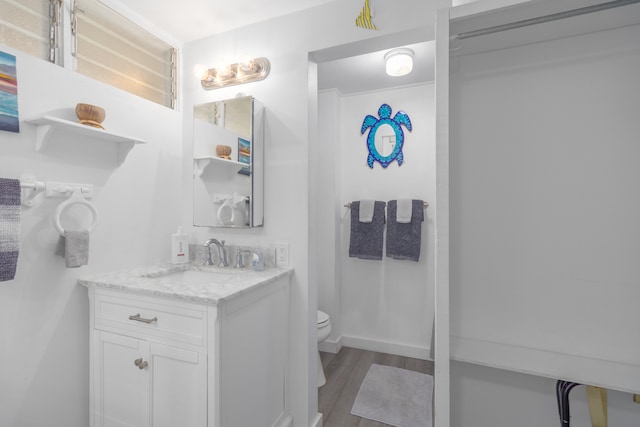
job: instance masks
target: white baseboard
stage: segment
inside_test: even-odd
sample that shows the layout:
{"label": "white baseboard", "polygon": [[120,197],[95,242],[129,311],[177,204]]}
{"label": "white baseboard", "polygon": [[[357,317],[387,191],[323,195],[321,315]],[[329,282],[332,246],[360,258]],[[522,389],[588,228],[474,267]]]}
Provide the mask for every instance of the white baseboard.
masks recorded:
{"label": "white baseboard", "polygon": [[317,413],[310,426],[311,427],[322,427],[323,425],[323,414],[319,413]]}
{"label": "white baseboard", "polygon": [[338,353],[342,347],[342,337],[340,337],[336,340],[328,339],[318,344],[319,351],[326,352],[334,354]]}
{"label": "white baseboard", "polygon": [[342,346],[377,352],[385,353],[425,360],[432,360],[431,355],[430,347],[421,347],[397,343],[391,342],[386,342],[351,336],[342,336],[339,341],[340,341]]}

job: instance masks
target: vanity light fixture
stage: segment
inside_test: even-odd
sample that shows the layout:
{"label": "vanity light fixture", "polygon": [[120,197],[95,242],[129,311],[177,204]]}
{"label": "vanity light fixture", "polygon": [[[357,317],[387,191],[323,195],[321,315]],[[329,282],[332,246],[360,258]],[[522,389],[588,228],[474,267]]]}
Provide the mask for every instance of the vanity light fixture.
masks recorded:
{"label": "vanity light fixture", "polygon": [[263,57],[252,59],[244,59],[236,63],[221,67],[207,69],[201,76],[201,84],[204,89],[209,90],[234,85],[263,80],[269,74],[270,68],[270,63],[268,59]]}
{"label": "vanity light fixture", "polygon": [[410,73],[413,68],[413,61],[414,51],[408,48],[397,48],[389,51],[384,55],[386,66],[386,73],[391,76],[403,76]]}

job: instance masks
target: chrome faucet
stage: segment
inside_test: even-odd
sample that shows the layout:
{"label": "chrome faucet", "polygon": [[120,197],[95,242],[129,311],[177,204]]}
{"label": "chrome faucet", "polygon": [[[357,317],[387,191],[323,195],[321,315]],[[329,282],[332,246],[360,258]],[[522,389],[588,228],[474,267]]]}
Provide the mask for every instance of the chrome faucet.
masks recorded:
{"label": "chrome faucet", "polygon": [[208,240],[203,245],[208,248],[208,256],[205,265],[214,265],[211,254],[211,245],[215,244],[218,250],[219,267],[227,267],[228,265],[226,253],[226,250],[224,246],[225,240],[219,241],[213,238]]}
{"label": "chrome faucet", "polygon": [[235,268],[241,269],[244,268],[243,259],[243,255],[247,254],[251,254],[254,252],[253,251],[246,249],[238,249],[236,253],[236,263]]}

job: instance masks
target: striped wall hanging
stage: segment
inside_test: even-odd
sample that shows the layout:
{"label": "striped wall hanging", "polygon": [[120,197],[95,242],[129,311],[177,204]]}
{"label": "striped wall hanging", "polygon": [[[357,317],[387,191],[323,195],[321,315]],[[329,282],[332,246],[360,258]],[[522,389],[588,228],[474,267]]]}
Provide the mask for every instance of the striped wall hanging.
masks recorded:
{"label": "striped wall hanging", "polygon": [[355,21],[357,26],[362,28],[369,29],[377,30],[377,27],[373,23],[371,19],[372,15],[371,14],[371,9],[369,4],[369,0],[365,0],[365,3],[360,13]]}

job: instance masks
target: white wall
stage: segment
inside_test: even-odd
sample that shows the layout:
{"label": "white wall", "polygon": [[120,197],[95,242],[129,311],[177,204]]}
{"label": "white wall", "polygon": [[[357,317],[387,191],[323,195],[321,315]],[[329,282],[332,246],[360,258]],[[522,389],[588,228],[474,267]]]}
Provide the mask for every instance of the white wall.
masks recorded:
{"label": "white wall", "polygon": [[[323,347],[329,351],[333,343],[354,347],[428,359],[433,325],[433,302],[434,270],[433,266],[434,226],[429,209],[425,209],[425,220],[422,225],[421,253],[419,262],[394,260],[383,256],[381,262],[348,257],[350,230],[350,213],[344,204],[354,200],[373,199],[385,201],[401,198],[424,199],[434,208],[435,188],[434,89],[432,84],[414,86],[341,97],[336,100],[335,92],[323,93],[320,98],[320,126],[330,139],[322,140],[322,150],[317,157],[322,166],[318,173],[323,175],[324,191],[318,191],[318,196],[323,202],[326,218],[318,219],[317,226],[325,241],[319,255],[324,277],[318,284],[320,307],[332,316],[332,334]],[[372,170],[367,164],[366,134],[359,133],[365,115],[378,116],[378,109],[384,102],[392,107],[392,116],[401,110],[408,114],[412,123],[412,132],[405,129],[404,162],[400,167],[395,161],[385,169],[377,162]],[[337,153],[340,159],[337,171],[332,160]],[[338,283],[331,275],[339,265]],[[339,138],[335,138],[334,132],[325,129],[340,129]],[[336,252],[340,255],[336,265],[331,259]],[[332,216],[330,210],[336,207],[337,211]]]}
{"label": "white wall", "polygon": [[318,144],[313,145],[316,149],[311,158],[311,164],[315,165],[314,175],[316,179],[314,197],[316,204],[310,212],[310,217],[317,235],[315,248],[318,268],[316,273],[318,300],[318,308],[330,316],[332,331],[328,339],[319,345],[321,350],[336,353],[341,346],[342,316],[342,277],[341,218],[345,211],[340,195],[341,191],[342,146],[344,142],[341,137],[342,119],[342,96],[337,90],[319,92],[318,99]]}
{"label": "white wall", "polygon": [[[149,143],[134,147],[122,165],[117,162],[117,147],[113,144],[86,140],[70,134],[56,134],[41,152],[35,152],[35,127],[22,121],[20,134],[0,132],[0,177],[17,178],[26,173],[35,174],[38,179],[93,184],[95,189],[94,203],[100,213],[100,223],[91,235],[89,265],[74,269],[66,269],[62,258],[53,256],[58,236],[51,223],[55,207],[64,199],[37,199],[34,207],[22,208],[19,263],[15,280],[0,283],[0,425],[10,427],[31,427],[50,426],[83,427],[88,426],[89,386],[88,298],[86,290],[75,283],[79,276],[146,264],[169,259],[171,234],[179,224],[182,206],[187,200],[181,193],[181,116],[177,112],[112,88],[62,68],[0,46],[1,50],[17,55],[19,110],[21,120],[53,110],[65,118],[75,120],[73,109],[79,101],[103,106],[106,111],[105,129],[143,139]],[[77,218],[67,223],[68,227],[88,225],[87,211],[70,208],[67,212]]]}
{"label": "white wall", "polygon": [[[384,37],[395,36],[398,43],[415,42],[415,28],[427,40],[433,38],[433,4],[416,0],[406,0],[378,5],[376,23],[380,31],[369,31],[356,27],[354,21],[363,6],[360,0],[341,0],[304,11],[207,38],[185,45],[183,60],[186,75],[196,63],[235,62],[235,58],[245,53],[251,56],[266,56],[271,62],[271,72],[265,81],[211,91],[203,91],[196,80],[184,80],[185,124],[192,121],[192,105],[233,97],[240,91],[253,96],[264,104],[266,149],[265,156],[265,228],[237,231],[200,228],[192,230],[196,240],[200,242],[213,235],[237,244],[286,242],[290,243],[291,261],[295,271],[292,281],[291,407],[296,426],[310,425],[317,413],[317,392],[315,375],[317,280],[314,275],[316,259],[308,257],[316,244],[310,231],[309,214],[311,181],[309,156],[310,145],[318,143],[315,128],[317,117],[315,106],[317,93],[316,82],[309,79],[309,53],[334,46],[370,39],[384,44]],[[192,133],[190,126],[184,126],[185,179],[189,177]],[[185,223],[192,213],[186,210]]]}

